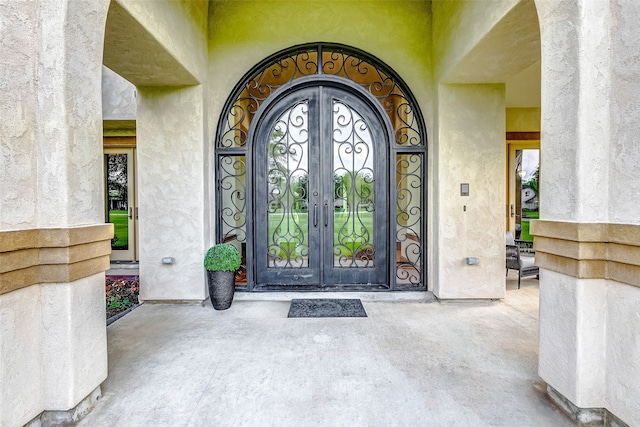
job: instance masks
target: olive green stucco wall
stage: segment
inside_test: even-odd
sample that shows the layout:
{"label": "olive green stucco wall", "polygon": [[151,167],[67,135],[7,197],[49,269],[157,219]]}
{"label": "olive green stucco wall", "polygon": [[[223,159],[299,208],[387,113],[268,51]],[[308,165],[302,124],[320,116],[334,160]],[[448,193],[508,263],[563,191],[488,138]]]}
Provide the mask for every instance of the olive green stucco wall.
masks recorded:
{"label": "olive green stucco wall", "polygon": [[264,1],[229,1],[212,3],[209,12],[209,48],[210,70],[209,105],[210,133],[215,131],[222,107],[230,92],[246,72],[261,60],[282,49],[309,42],[326,42],[339,43],[355,47],[374,55],[390,66],[405,80],[420,104],[429,130],[429,113],[432,109],[431,24],[430,3],[419,1],[398,2],[394,1],[355,2],[347,1],[316,1],[294,2]]}

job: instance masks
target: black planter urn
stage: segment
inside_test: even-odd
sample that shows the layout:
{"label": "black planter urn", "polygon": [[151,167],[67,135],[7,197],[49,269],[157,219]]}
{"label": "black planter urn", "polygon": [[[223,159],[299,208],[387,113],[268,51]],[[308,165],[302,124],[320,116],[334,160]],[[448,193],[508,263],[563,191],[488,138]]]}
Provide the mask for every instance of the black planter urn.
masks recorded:
{"label": "black planter urn", "polygon": [[214,309],[219,310],[227,310],[231,305],[233,300],[235,288],[235,271],[219,271],[215,270],[213,271],[208,271],[208,283],[210,298]]}

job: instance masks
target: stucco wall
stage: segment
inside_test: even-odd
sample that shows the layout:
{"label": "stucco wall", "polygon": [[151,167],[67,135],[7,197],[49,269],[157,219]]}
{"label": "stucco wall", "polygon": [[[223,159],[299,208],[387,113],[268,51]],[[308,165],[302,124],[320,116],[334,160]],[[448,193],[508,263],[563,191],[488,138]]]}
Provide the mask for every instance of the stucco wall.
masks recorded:
{"label": "stucco wall", "polygon": [[[206,79],[206,55],[200,55],[206,51],[206,35],[208,0],[155,0],[151,2],[144,0],[114,0],[132,16],[140,25],[146,29],[168,53],[202,84]],[[151,52],[140,52],[142,56],[137,59],[142,64],[155,62]],[[149,75],[161,70],[146,69]]]}
{"label": "stucco wall", "polygon": [[42,313],[40,303],[40,286],[32,286],[0,296],[0,425],[22,425],[40,413],[43,409],[43,382],[41,352],[42,329],[41,324]]}
{"label": "stucco wall", "polygon": [[580,280],[550,271],[542,270],[540,284],[540,328],[539,373],[544,380],[579,407],[588,408],[605,407],[606,337],[606,311],[607,285],[606,280]]}
{"label": "stucco wall", "polygon": [[636,19],[640,14],[640,3],[633,0],[622,0],[611,4],[612,35],[611,73],[612,77],[611,90],[611,133],[608,154],[610,159],[609,176],[610,194],[613,199],[609,206],[609,218],[611,222],[640,224],[640,216],[638,212],[638,201],[640,197],[640,179],[638,179],[638,170],[640,163],[640,154],[638,138],[640,134],[640,78],[640,32]]}
{"label": "stucco wall", "polygon": [[[0,222],[0,231],[46,228],[61,228],[104,223],[104,214],[102,165],[101,66],[104,21],[108,2],[92,1],[65,1],[9,2],[0,2],[0,55],[3,59],[0,69],[0,117]],[[49,285],[37,284],[0,295],[0,425],[23,425],[44,410],[67,410],[92,391],[106,378],[106,334],[104,322],[104,274],[97,274],[72,283]],[[6,241],[0,240],[0,252]]]}
{"label": "stucco wall", "polygon": [[[541,219],[557,221],[638,224],[637,203],[640,192],[638,177],[640,170],[637,137],[640,126],[633,118],[640,107],[640,59],[637,55],[640,37],[640,30],[630,17],[637,17],[640,10],[636,1],[594,2],[585,0],[576,2],[537,2],[541,25],[543,91],[542,96],[542,153],[544,168],[541,178]],[[635,402],[640,401],[638,342],[640,338],[640,319],[637,314],[639,288],[611,280],[584,279],[545,270],[541,272],[540,327],[540,376],[576,405],[583,407],[605,407],[630,425],[640,424],[640,410]]]}
{"label": "stucco wall", "polygon": [[[139,213],[140,265],[141,286],[140,297],[144,300],[202,300],[207,296],[202,262],[206,247],[205,208],[209,209],[205,193],[205,163],[211,160],[205,153],[204,130],[203,125],[204,113],[202,85],[188,88],[139,88],[138,125]],[[175,257],[175,264],[166,265],[161,262],[163,257]]]}
{"label": "stucco wall", "polygon": [[545,2],[538,3],[541,20],[541,40],[543,52],[543,65],[542,74],[544,90],[542,96],[542,140],[545,171],[541,176],[540,206],[545,206],[540,216],[547,220],[596,221],[606,221],[608,217],[609,189],[609,147],[610,136],[609,57],[600,53],[609,49],[607,2],[587,2],[573,3]]}
{"label": "stucco wall", "polygon": [[[437,234],[437,275],[433,290],[438,298],[505,298],[504,273],[504,196],[505,144],[504,133],[505,125],[504,84],[491,85],[444,85],[440,86],[437,148],[438,170],[435,184],[437,188],[436,214]],[[460,196],[460,183],[470,183],[470,196]],[[466,265],[465,257],[477,257],[480,265]]]}
{"label": "stucco wall", "polygon": [[361,49],[375,56],[393,68],[407,84],[417,99],[425,119],[429,143],[433,135],[434,107],[434,93],[432,85],[430,8],[428,2],[404,2],[401,8],[396,1],[356,2],[328,1],[288,2],[269,2],[252,1],[213,3],[210,12],[209,35],[209,78],[211,83],[206,97],[208,110],[209,130],[209,141],[213,144],[222,108],[232,89],[251,68],[261,60],[282,49],[304,43],[315,42],[341,43]]}
{"label": "stucco wall", "polygon": [[539,132],[540,128],[541,112],[540,108],[506,108],[506,132]]}
{"label": "stucco wall", "polygon": [[442,81],[457,82],[457,80],[448,80],[456,68],[464,59],[505,15],[521,1],[519,0],[502,0],[493,2],[479,1],[432,1],[433,23],[433,31],[434,67],[437,80]]}
{"label": "stucco wall", "polygon": [[103,66],[102,69],[102,110],[103,120],[136,120],[136,91],[135,86],[108,68]]}
{"label": "stucco wall", "polygon": [[209,78],[212,83],[208,95],[211,136],[213,140],[221,109],[230,92],[246,72],[261,60],[282,49],[304,43],[321,41],[347,44],[372,54],[391,66],[408,84],[423,110],[429,131],[431,130],[433,99],[430,45],[431,41],[430,12],[428,2],[404,2],[401,8],[396,1],[356,2],[328,1],[286,2],[246,1],[213,3],[210,11],[209,40]]}
{"label": "stucco wall", "polygon": [[640,411],[637,404],[640,400],[640,322],[638,314],[638,307],[640,307],[640,288],[609,281],[609,285],[607,289],[606,355],[607,359],[606,370],[606,396],[607,408],[630,425],[640,425]]}

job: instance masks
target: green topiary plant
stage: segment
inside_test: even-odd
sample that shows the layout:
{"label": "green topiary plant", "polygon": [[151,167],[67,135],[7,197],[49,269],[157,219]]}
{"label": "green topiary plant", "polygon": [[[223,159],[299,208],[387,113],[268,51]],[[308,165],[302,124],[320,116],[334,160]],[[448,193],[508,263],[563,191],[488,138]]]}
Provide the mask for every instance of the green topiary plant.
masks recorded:
{"label": "green topiary plant", "polygon": [[241,257],[239,252],[233,245],[227,244],[216,244],[207,251],[204,260],[204,266],[206,270],[215,271],[235,271],[239,269],[241,265]]}

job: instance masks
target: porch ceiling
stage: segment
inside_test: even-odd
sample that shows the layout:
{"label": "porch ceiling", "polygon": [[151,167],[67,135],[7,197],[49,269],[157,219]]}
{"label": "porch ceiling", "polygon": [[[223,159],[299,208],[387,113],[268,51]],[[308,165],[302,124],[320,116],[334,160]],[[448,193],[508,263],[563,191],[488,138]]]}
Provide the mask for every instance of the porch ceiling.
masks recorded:
{"label": "porch ceiling", "polygon": [[477,45],[449,72],[444,80],[445,83],[506,83],[506,107],[539,107],[541,86],[540,61],[541,53],[539,24],[534,1],[523,1],[513,8]]}
{"label": "porch ceiling", "polygon": [[115,1],[111,1],[107,18],[103,62],[106,66],[137,86],[171,86],[194,85],[199,83],[197,79],[156,40],[143,26]]}

